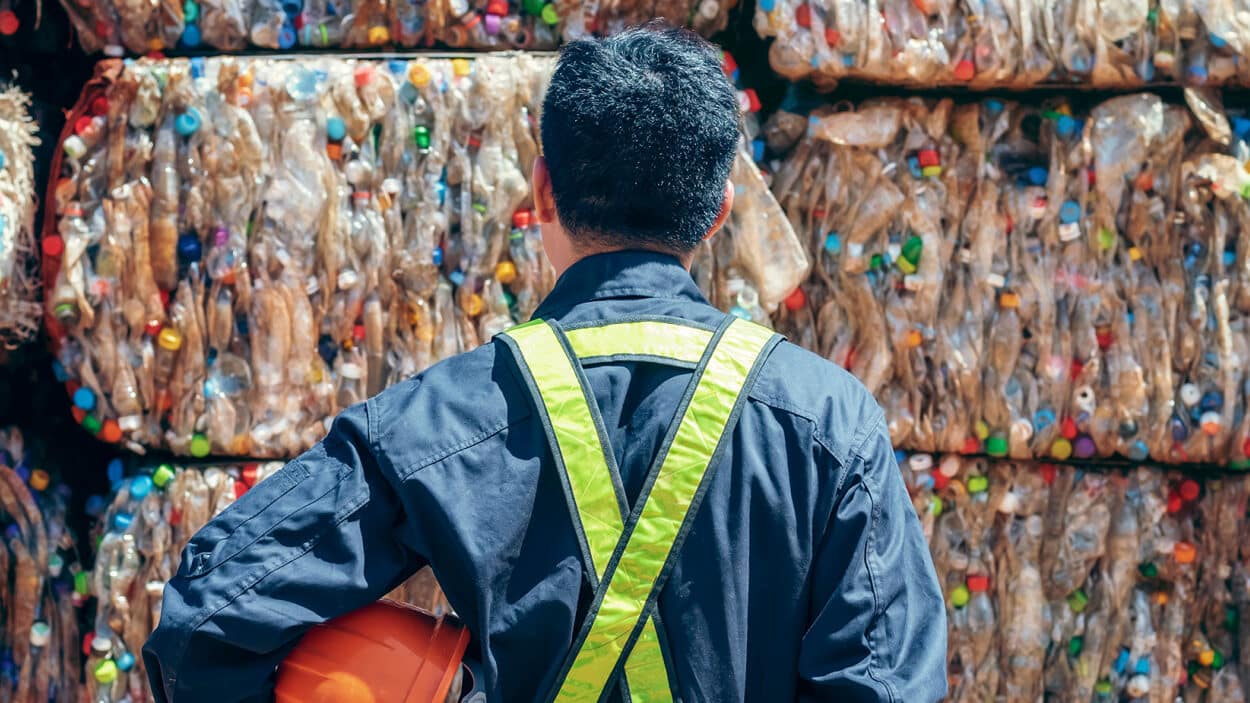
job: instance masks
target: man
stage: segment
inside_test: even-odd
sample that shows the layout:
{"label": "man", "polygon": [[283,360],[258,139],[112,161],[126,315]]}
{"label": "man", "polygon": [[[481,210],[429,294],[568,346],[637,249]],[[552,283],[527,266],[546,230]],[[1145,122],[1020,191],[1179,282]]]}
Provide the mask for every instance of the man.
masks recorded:
{"label": "man", "polygon": [[575,690],[611,701],[933,701],[946,693],[944,606],[923,536],[899,474],[881,410],[860,384],[830,363],[707,305],[688,273],[694,249],[723,225],[734,198],[728,176],[739,136],[736,98],[710,45],[681,30],[641,29],[601,41],[578,41],[564,48],[545,99],[541,133],[545,156],[534,167],[534,199],[547,253],[562,277],[530,322],[343,412],[323,442],[256,487],[195,536],[165,594],[161,623],[143,652],[157,700],[220,702],[269,699],[274,669],[305,629],[376,600],[426,563],[432,565],[451,605],[472,631],[490,701],[553,700]]}

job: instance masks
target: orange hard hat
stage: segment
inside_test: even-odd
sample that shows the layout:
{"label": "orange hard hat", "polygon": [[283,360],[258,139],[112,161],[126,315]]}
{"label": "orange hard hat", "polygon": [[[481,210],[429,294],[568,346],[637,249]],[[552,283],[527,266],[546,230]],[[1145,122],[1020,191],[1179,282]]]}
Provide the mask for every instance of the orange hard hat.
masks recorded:
{"label": "orange hard hat", "polygon": [[313,628],[305,635],[279,668],[275,691],[276,703],[443,703],[460,667],[470,636],[468,630],[453,619],[434,616],[420,609],[391,601],[382,600]]}

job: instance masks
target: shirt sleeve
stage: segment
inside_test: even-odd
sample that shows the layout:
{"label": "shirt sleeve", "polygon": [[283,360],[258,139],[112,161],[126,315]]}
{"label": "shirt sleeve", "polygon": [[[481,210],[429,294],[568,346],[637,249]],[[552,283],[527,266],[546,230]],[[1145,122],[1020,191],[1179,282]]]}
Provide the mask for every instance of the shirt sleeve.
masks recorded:
{"label": "shirt sleeve", "polygon": [[160,623],[144,647],[143,655],[154,698],[161,703],[272,701],[273,675],[278,664],[307,628],[365,605],[384,595],[425,562],[406,545],[414,544],[393,483],[384,475],[372,445],[368,405],[361,404],[342,413],[321,443],[248,491],[242,497],[198,532],[184,550],[178,572],[165,588]]}
{"label": "shirt sleeve", "polygon": [[805,703],[821,701],[915,703],[941,700],[946,695],[946,623],[944,603],[926,542],[900,474],[884,421],[878,410],[877,420],[853,449],[835,499],[833,516],[813,559],[809,627],[801,643],[799,663],[799,700]]}

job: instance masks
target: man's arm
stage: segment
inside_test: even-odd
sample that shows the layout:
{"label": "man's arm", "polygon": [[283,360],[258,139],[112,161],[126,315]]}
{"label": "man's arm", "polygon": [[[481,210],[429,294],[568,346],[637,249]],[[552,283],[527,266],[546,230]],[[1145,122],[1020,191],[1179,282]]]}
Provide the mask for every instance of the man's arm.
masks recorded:
{"label": "man's arm", "polygon": [[144,647],[144,661],[156,701],[182,703],[272,700],[273,671],[306,628],[362,606],[384,595],[425,562],[407,546],[415,543],[394,488],[380,467],[370,431],[369,409],[364,403],[342,413],[323,442],[253,488],[195,535],[184,552],[177,574],[165,588],[160,624]]}
{"label": "man's arm", "polygon": [[944,602],[924,537],[899,471],[884,421],[878,410],[877,418],[851,453],[834,506],[834,512],[813,561],[810,626],[802,642],[799,661],[800,701],[919,703],[941,700],[946,694],[946,623]]}

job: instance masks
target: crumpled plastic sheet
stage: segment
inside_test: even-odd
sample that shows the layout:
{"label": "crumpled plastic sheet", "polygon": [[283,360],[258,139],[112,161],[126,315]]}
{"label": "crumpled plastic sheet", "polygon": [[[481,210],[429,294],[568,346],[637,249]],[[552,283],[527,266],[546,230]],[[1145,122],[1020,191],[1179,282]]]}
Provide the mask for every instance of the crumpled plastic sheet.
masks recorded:
{"label": "crumpled plastic sheet", "polygon": [[[105,62],[73,110],[56,159],[43,240],[47,322],[58,374],[72,396],[76,420],[96,436],[138,452],[164,447],[181,456],[294,457],[322,437],[330,417],[447,356],[468,350],[529,316],[554,282],[531,210],[528,176],[538,152],[538,114],[553,58],[518,54],[466,59],[211,59]],[[807,275],[809,257],[746,151],[745,140],[733,174],[738,196],[725,231],[699,252],[696,274],[719,305],[760,322]]]}
{"label": "crumpled plastic sheet", "polygon": [[25,442],[19,429],[0,427],[0,525],[3,529],[3,544],[0,548],[0,700],[22,703],[77,703],[80,689],[78,682],[81,669],[78,633],[78,608],[86,601],[88,576],[79,566],[75,537],[67,526],[68,485],[58,482],[41,465],[35,449]]}
{"label": "crumpled plastic sheet", "polygon": [[900,452],[900,464],[929,545],[947,602],[949,701],[1127,700],[1169,703],[1176,701],[1241,701],[1245,699],[1242,678],[1250,668],[1250,627],[1239,619],[1250,598],[1247,504],[1250,476],[1242,474],[1197,478],[1156,465],[1138,465],[1130,469],[1104,469]]}
{"label": "crumpled plastic sheet", "polygon": [[[250,488],[282,468],[281,462],[187,466],[168,464],[142,466],[128,473],[120,458],[107,467],[114,486],[110,498],[95,497],[88,507],[98,518],[96,529],[99,545],[91,585],[98,603],[85,674],[87,700],[107,703],[152,700],[140,653],[144,643],[159,621],[164,584],[177,572],[185,546],[197,531]],[[439,614],[451,611],[429,569],[421,570],[388,596]]]}
{"label": "crumpled plastic sheet", "polygon": [[953,2],[949,0],[760,0],[753,21],[760,36],[777,38],[770,47],[770,63],[777,72],[793,80],[808,78],[827,87],[846,79],[919,86],[950,85],[1021,88],[1042,84],[1074,84],[1103,87],[1130,87],[1159,82],[1178,82],[1188,85],[1247,84],[1250,67],[1243,59],[1250,51],[1250,14],[1243,4],[1229,0],[1021,0],[1017,2]]}
{"label": "crumpled plastic sheet", "polygon": [[41,314],[34,219],[36,193],[33,170],[33,147],[39,144],[38,126],[29,115],[30,96],[15,86],[0,90],[0,348],[11,350],[34,338],[38,330]]}
{"label": "crumpled plastic sheet", "polygon": [[708,36],[726,28],[735,0],[665,0],[661,2],[611,2],[593,0],[403,0],[394,3],[379,0],[61,0],[83,48],[89,53],[103,50],[107,55],[141,54],[157,51],[272,49],[284,50],[418,48],[435,46],[488,50],[550,50],[565,42],[588,36],[611,34],[658,17]]}
{"label": "crumpled plastic sheet", "polygon": [[1240,234],[1250,227],[1250,118],[1219,105],[1217,93],[1192,90],[1186,95],[1193,109],[1146,94],[1124,95],[1077,112],[1061,100],[1038,105],[984,101],[879,99],[820,108],[807,116],[778,112],[761,131],[771,153],[788,153],[776,166],[771,186],[812,256],[813,274],[773,317],[779,331],[852,371],[884,405],[894,445],[916,450],[1064,460],[1118,455],[1134,460],[1250,466],[1250,419],[1246,412],[1250,327],[1250,240]]}

